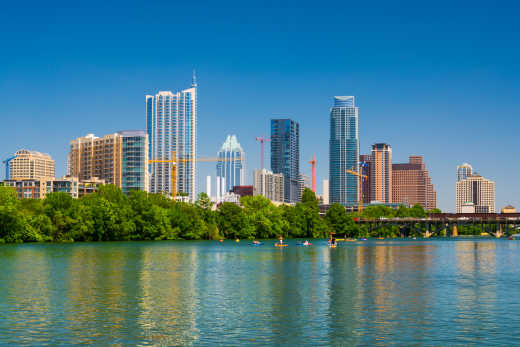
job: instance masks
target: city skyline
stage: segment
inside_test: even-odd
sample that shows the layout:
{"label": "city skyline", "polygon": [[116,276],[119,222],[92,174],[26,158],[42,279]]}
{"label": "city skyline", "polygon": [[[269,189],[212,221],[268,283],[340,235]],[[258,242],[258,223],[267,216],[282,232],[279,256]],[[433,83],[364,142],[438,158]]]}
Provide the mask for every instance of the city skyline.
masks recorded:
{"label": "city skyline", "polygon": [[[154,94],[159,90],[181,90],[188,85],[192,68],[198,70],[200,105],[198,153],[202,156],[213,154],[226,133],[238,133],[250,163],[246,177],[251,183],[252,169],[259,166],[259,149],[253,138],[269,132],[268,120],[279,115],[294,117],[301,125],[301,159],[317,155],[317,183],[328,177],[328,112],[332,95],[355,95],[362,112],[359,125],[360,147],[366,150],[373,143],[384,142],[392,144],[394,162],[405,162],[410,154],[424,155],[438,194],[438,207],[447,211],[455,211],[455,190],[454,167],[467,161],[496,183],[496,206],[520,205],[520,188],[516,183],[517,162],[511,160],[517,153],[519,72],[517,65],[520,50],[513,44],[518,26],[513,18],[515,11],[468,2],[456,7],[439,2],[427,8],[417,3],[401,9],[381,2],[375,10],[358,4],[312,7],[304,3],[295,8],[288,6],[273,13],[267,8],[246,4],[233,6],[233,18],[223,24],[216,15],[207,16],[206,11],[219,14],[219,7],[200,8],[194,4],[180,10],[177,6],[155,4],[141,9],[110,4],[101,12],[86,4],[78,12],[66,7],[50,10],[41,4],[21,10],[9,3],[1,15],[6,52],[2,57],[0,89],[5,100],[0,110],[5,125],[24,121],[37,127],[12,128],[0,138],[0,153],[2,161],[22,147],[51,154],[56,163],[56,177],[65,174],[68,140],[88,133],[107,134],[121,129],[143,129],[143,94]],[[174,45],[164,47],[159,54],[150,52],[172,34],[191,26],[195,22],[204,23]],[[213,164],[200,164],[198,191],[203,191],[205,174],[214,172]],[[309,31],[309,13],[318,16],[316,26]],[[300,170],[310,176],[310,165],[302,163]],[[20,22],[30,22],[23,30],[12,30]],[[99,20],[95,29],[89,24],[93,15]],[[353,25],[346,27],[338,25],[345,20]],[[149,16],[158,14],[162,17],[152,21]],[[44,20],[46,12],[56,20]],[[212,39],[207,35],[208,29],[216,35]],[[243,40],[254,34],[255,40]],[[473,134],[487,134],[479,139]],[[266,24],[266,16],[273,20]]]}

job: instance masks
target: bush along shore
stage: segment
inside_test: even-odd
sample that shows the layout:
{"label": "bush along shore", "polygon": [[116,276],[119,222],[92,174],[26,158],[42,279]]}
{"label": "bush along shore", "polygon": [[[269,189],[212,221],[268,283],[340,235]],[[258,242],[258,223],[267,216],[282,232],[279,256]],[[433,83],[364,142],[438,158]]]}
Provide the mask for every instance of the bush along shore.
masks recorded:
{"label": "bush along shore", "polygon": [[364,209],[361,216],[356,213],[346,213],[344,207],[338,204],[332,204],[324,217],[320,217],[318,203],[313,190],[305,189],[301,202],[293,206],[286,205],[276,206],[263,196],[246,196],[241,199],[241,206],[231,203],[222,203],[215,211],[206,193],[201,193],[194,204],[174,201],[165,195],[134,191],[127,195],[114,185],[104,185],[96,192],[75,200],[66,193],[50,193],[43,199],[18,199],[15,189],[8,187],[0,187],[0,243],[99,241],[156,240],[266,239],[275,238],[327,238],[331,232],[348,237],[368,237],[372,236],[399,237],[399,230],[394,227],[379,229],[376,235],[370,235],[366,227],[356,225],[354,218],[376,219],[383,217],[426,217],[426,211],[419,205],[409,208],[402,206],[396,210],[383,206],[372,206]]}

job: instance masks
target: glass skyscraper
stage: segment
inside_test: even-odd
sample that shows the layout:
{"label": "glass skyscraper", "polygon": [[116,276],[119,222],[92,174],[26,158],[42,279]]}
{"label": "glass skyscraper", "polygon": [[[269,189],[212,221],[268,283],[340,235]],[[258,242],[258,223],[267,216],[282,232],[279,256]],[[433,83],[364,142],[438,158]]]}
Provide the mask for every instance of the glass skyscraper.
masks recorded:
{"label": "glass skyscraper", "polygon": [[224,187],[220,186],[221,192],[217,192],[217,196],[221,196],[233,189],[234,186],[245,185],[245,154],[235,135],[228,135],[224,143],[218,152],[217,157],[223,160],[218,161],[216,166],[217,174],[217,180],[219,177],[224,178]]}
{"label": "glass skyscraper", "polygon": [[358,107],[355,107],[355,100],[354,96],[334,96],[334,104],[330,111],[330,121],[329,182],[329,197],[330,203],[339,203],[346,206],[352,206],[357,205],[358,198],[357,177],[346,172],[347,169],[359,172],[359,144],[358,121]]}
{"label": "glass skyscraper", "polygon": [[472,167],[471,165],[467,163],[463,163],[462,165],[457,166],[457,181],[460,181],[472,175],[473,171]]}
{"label": "glass skyscraper", "polygon": [[122,138],[121,140],[122,144],[122,189],[124,193],[128,193],[133,190],[137,190],[146,191],[148,188],[148,172],[147,163],[148,157],[147,152],[148,150],[147,135],[145,131],[140,130],[136,131],[122,131],[118,133]]}
{"label": "glass skyscraper", "polygon": [[299,124],[291,119],[271,119],[271,170],[276,174],[283,174],[284,178],[284,201],[290,203],[297,202],[299,198]]}
{"label": "glass skyscraper", "polygon": [[[177,192],[187,193],[191,202],[195,200],[195,193],[196,141],[197,107],[197,86],[194,75],[192,87],[173,94],[171,91],[161,91],[154,95],[146,95],[146,104],[147,132],[149,136],[149,158],[167,160],[172,159],[172,153],[175,152],[177,169]],[[171,163],[153,163],[149,165],[150,175],[150,191],[154,193],[167,192],[172,193],[171,180]]]}

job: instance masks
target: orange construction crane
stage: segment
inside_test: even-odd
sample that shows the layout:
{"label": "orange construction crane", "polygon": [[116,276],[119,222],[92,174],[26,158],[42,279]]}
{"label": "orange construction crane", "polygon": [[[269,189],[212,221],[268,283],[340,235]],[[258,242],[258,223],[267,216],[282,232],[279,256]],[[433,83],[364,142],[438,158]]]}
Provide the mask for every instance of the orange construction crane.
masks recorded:
{"label": "orange construction crane", "polygon": [[361,213],[363,209],[363,198],[362,187],[363,179],[367,179],[369,177],[366,175],[364,175],[355,171],[351,170],[346,170],[346,172],[356,176],[358,177],[358,190],[359,194],[358,201],[358,212]]}
{"label": "orange construction crane", "polygon": [[315,192],[316,173],[316,162],[314,152],[312,158],[309,162],[310,165],[311,163],[312,169],[312,182],[311,184],[313,192]]}
{"label": "orange construction crane", "polygon": [[148,160],[148,163],[171,163],[171,178],[172,196],[175,198],[177,195],[177,162],[215,162],[222,161],[226,162],[231,161],[241,161],[245,159],[241,158],[222,158],[214,157],[192,158],[181,158],[175,159],[175,150],[172,153],[172,159],[154,159]]}
{"label": "orange construction crane", "polygon": [[269,141],[270,141],[270,138],[266,138],[263,136],[259,136],[261,137],[256,137],[256,141],[258,141],[260,142],[261,150],[261,169],[264,169],[264,142]]}

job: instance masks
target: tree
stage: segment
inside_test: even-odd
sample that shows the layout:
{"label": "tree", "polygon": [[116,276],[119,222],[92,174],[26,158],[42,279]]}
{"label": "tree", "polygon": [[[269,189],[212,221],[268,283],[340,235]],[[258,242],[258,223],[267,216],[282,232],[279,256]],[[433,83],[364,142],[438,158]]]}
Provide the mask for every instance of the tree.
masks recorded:
{"label": "tree", "polygon": [[330,206],[325,215],[325,219],[330,228],[331,232],[333,232],[340,236],[345,235],[349,237],[353,237],[356,230],[356,227],[354,222],[352,216],[346,213],[344,206],[337,203],[335,203]]}

